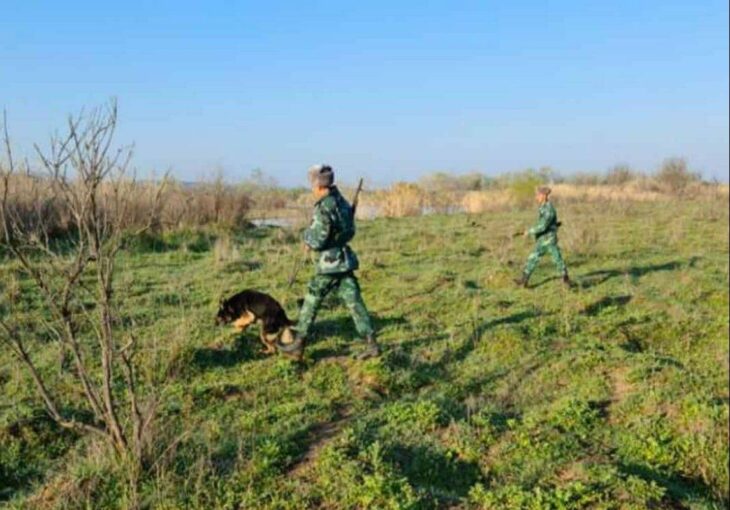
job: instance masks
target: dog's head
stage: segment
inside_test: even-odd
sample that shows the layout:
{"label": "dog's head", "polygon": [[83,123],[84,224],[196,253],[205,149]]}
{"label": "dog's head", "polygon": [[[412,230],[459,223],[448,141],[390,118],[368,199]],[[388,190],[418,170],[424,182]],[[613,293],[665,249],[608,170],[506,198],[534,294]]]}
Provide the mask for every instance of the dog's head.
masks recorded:
{"label": "dog's head", "polygon": [[225,299],[221,298],[219,305],[219,309],[215,321],[216,325],[221,325],[230,323],[236,319],[235,315],[235,311],[232,305]]}

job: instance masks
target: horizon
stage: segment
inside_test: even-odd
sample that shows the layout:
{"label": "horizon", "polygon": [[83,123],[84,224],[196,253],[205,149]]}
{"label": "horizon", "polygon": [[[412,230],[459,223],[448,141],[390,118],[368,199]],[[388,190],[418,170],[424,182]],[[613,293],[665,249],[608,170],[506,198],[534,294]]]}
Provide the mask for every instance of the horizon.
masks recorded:
{"label": "horizon", "polygon": [[[545,165],[539,168],[529,168],[518,170],[495,173],[487,173],[474,170],[462,172],[441,171],[425,172],[418,175],[414,179],[395,180],[385,183],[374,182],[368,189],[379,189],[388,187],[399,182],[404,182],[418,184],[420,180],[442,174],[455,178],[478,174],[490,180],[496,181],[502,178],[527,172],[538,172],[544,168],[550,168],[552,177],[546,181],[551,184],[562,184],[585,185],[581,183],[573,183],[572,179],[583,177],[605,177],[612,168],[601,171],[582,171],[565,174],[554,168]],[[306,180],[306,172],[303,172],[302,183],[287,184],[276,181],[276,177],[264,172],[260,169],[254,169],[246,174],[239,175],[236,179],[232,179],[227,176],[225,169],[219,168],[221,178],[225,184],[232,185],[246,183],[255,183],[258,177],[270,182],[267,183],[278,188],[293,190],[302,189],[308,190],[309,186]],[[182,185],[189,185],[205,184],[211,181],[211,177],[215,177],[215,171],[196,179],[191,180],[177,179]],[[335,186],[354,187],[359,177],[340,179],[337,174],[337,169],[335,169]],[[629,169],[634,172],[638,178],[653,178],[660,168],[649,171],[630,167]],[[724,185],[730,184],[727,179],[723,180],[705,176],[700,173],[699,177],[701,182],[708,184],[718,183]],[[687,162],[689,170],[692,171],[691,162]],[[254,176],[256,172],[261,172],[259,177]],[[605,183],[596,183],[601,187]],[[368,178],[363,177],[367,183]]]}
{"label": "horizon", "polygon": [[116,98],[120,106],[116,144],[135,143],[135,165],[142,173],[171,169],[177,180],[194,182],[222,168],[227,179],[240,182],[258,168],[286,188],[305,185],[307,166],[322,162],[331,163],[344,183],[363,176],[378,187],[442,171],[458,175],[476,171],[491,177],[546,165],[565,177],[581,173],[604,173],[612,166],[623,163],[640,172],[653,173],[666,158],[682,157],[707,180],[730,181],[728,54],[728,3],[717,1],[650,1],[637,5],[626,0],[602,6],[560,0],[547,6],[535,0],[518,5],[472,2],[415,4],[375,2],[343,8],[335,2],[258,4],[215,1],[202,6],[189,2],[132,2],[102,10],[87,0],[61,5],[42,2],[19,3],[0,20],[0,72],[13,78],[0,84],[0,107],[7,110],[9,128],[17,156],[33,158],[32,143],[44,145],[50,134],[63,128],[67,116]]}

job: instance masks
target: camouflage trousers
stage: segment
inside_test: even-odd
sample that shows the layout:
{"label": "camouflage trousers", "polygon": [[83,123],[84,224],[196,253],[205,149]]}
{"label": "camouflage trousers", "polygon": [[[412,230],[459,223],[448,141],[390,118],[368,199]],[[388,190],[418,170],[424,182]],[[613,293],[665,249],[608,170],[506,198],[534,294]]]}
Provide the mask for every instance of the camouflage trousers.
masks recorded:
{"label": "camouflage trousers", "polygon": [[371,320],[364,302],[361,296],[360,287],[357,279],[352,272],[333,274],[317,274],[310,280],[307,293],[300,311],[296,329],[300,337],[307,338],[322,302],[331,291],[336,290],[339,297],[349,310],[355,324],[356,329],[359,335],[364,338],[373,335],[374,331]]}
{"label": "camouflage trousers", "polygon": [[549,253],[551,256],[560,274],[563,275],[567,274],[567,268],[558,245],[557,236],[554,234],[547,234],[538,239],[534,249],[528,257],[523,273],[528,279],[535,269],[540,259],[544,254]]}

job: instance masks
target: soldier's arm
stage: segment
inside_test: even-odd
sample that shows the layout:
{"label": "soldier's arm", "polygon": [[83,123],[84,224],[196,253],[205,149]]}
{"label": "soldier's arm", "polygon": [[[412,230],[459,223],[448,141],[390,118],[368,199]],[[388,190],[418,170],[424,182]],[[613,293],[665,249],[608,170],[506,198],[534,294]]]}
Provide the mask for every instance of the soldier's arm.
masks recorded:
{"label": "soldier's arm", "polygon": [[312,249],[316,251],[324,249],[326,243],[330,235],[332,225],[331,218],[320,207],[316,207],[312,223],[303,235],[303,242]]}
{"label": "soldier's arm", "polygon": [[538,236],[546,232],[555,219],[555,209],[551,207],[546,210],[545,214],[541,214],[537,223],[537,224],[528,230],[529,235]]}

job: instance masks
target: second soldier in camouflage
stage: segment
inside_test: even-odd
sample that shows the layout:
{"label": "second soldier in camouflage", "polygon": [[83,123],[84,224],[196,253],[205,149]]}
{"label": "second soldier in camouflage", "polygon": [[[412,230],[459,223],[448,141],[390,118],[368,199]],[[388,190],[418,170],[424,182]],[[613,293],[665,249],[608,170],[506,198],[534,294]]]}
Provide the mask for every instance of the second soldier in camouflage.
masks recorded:
{"label": "second soldier in camouflage", "polygon": [[546,253],[550,254],[562,278],[564,284],[569,287],[572,285],[558,243],[557,232],[560,225],[555,208],[549,200],[550,188],[543,186],[536,190],[536,199],[540,206],[537,224],[525,232],[525,236],[533,236],[536,242],[534,250],[528,257],[521,277],[515,282],[526,288],[530,277],[535,269],[540,258]]}
{"label": "second soldier in camouflage", "polygon": [[359,266],[357,256],[348,244],[355,235],[355,222],[353,209],[334,184],[334,174],[330,166],[317,165],[309,169],[309,177],[316,200],[312,223],[303,235],[303,240],[307,248],[317,253],[316,272],[310,281],[300,312],[296,328],[297,334],[295,341],[290,344],[278,344],[279,348],[282,352],[300,357],[322,301],[330,292],[335,291],[349,310],[358,333],[365,340],[365,348],[359,353],[358,358],[363,359],[379,355],[379,348],[375,340],[375,334],[370,317],[361,295],[359,284],[354,272]]}

